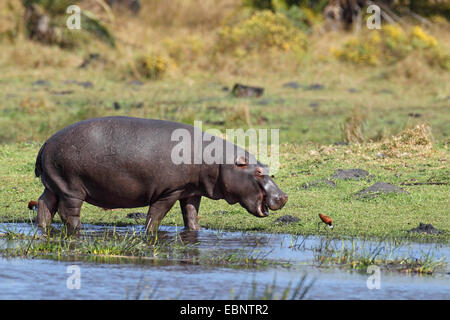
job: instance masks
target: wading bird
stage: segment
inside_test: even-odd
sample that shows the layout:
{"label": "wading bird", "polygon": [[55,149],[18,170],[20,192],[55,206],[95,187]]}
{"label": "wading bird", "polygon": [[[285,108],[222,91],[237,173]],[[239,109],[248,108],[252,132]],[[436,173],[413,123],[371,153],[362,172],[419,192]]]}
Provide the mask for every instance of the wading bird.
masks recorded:
{"label": "wading bird", "polygon": [[[322,222],[326,224],[331,229],[335,228],[334,227],[332,223],[333,223],[333,221],[331,217],[324,215],[319,213],[319,216]],[[320,222],[318,222],[318,230],[319,228]]]}

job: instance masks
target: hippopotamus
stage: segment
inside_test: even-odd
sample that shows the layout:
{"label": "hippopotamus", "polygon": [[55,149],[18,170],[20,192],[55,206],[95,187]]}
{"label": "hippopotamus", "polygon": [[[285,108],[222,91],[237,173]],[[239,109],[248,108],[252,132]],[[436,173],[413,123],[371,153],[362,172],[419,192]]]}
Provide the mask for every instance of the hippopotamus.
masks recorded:
{"label": "hippopotamus", "polygon": [[[37,156],[35,168],[35,176],[40,178],[45,188],[38,201],[37,225],[41,228],[49,228],[56,210],[71,233],[81,228],[80,213],[83,202],[107,209],[144,207],[149,206],[146,221],[146,231],[157,230],[165,215],[179,199],[185,228],[199,231],[198,214],[201,198],[224,199],[230,204],[238,203],[250,213],[257,217],[267,217],[269,210],[279,210],[286,204],[288,197],[275,183],[269,173],[268,166],[256,160],[252,154],[228,141],[208,134],[195,127],[186,124],[163,120],[134,118],[130,117],[105,117],[86,120],[72,124],[56,133],[43,144]],[[195,135],[200,133],[202,142],[181,152],[186,162],[173,157],[180,145],[180,138],[174,140],[173,135],[177,131],[188,135],[192,143]],[[196,153],[202,152],[213,139],[222,149],[222,161],[207,161],[203,159],[198,160]]]}

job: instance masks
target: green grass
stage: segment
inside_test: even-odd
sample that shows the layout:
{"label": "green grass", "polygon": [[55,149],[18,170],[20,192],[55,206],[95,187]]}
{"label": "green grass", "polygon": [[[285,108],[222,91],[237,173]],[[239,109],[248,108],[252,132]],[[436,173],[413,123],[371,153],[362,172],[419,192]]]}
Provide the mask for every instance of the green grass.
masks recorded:
{"label": "green grass", "polygon": [[[384,76],[389,68],[356,68],[334,62],[302,64],[300,69],[285,73],[272,73],[262,70],[257,76],[223,73],[211,74],[204,72],[181,77],[145,82],[142,86],[130,85],[129,80],[109,70],[57,68],[20,69],[16,66],[6,66],[0,80],[0,221],[28,222],[30,214],[26,206],[29,200],[37,199],[43,190],[40,180],[34,177],[34,164],[40,145],[55,132],[73,122],[97,116],[122,115],[173,120],[192,124],[196,120],[203,120],[203,129],[216,128],[223,131],[227,128],[280,128],[280,143],[281,167],[274,180],[290,197],[284,208],[263,219],[255,218],[238,205],[230,206],[224,201],[201,200],[199,224],[203,227],[216,229],[310,234],[325,233],[325,229],[317,229],[318,213],[330,215],[336,221],[333,233],[339,236],[407,237],[448,241],[450,229],[448,147],[450,112],[448,107],[450,91],[449,73],[436,72],[430,81],[418,81]],[[411,157],[389,158],[378,157],[384,151],[377,142],[419,123],[427,123],[432,127],[434,150],[424,155],[414,153]],[[85,204],[82,209],[81,223],[126,225],[137,223],[126,217],[127,213],[139,211],[147,212],[147,208],[107,211]],[[444,182],[448,185],[420,185],[403,187],[409,194],[383,195],[372,199],[360,200],[353,196],[362,189],[380,181],[399,185],[412,179],[417,182]],[[332,176],[335,169],[362,168],[374,176],[370,181],[336,181],[336,188],[321,185],[307,189],[301,187],[305,183]],[[327,146],[344,140],[344,124],[357,110],[361,115],[362,145]],[[236,82],[265,87],[263,98],[236,98],[222,90],[223,86],[231,87]],[[428,223],[445,232],[440,235],[408,235],[407,230],[416,227],[421,222]],[[163,224],[182,226],[180,210],[177,203],[163,221]],[[300,218],[300,222],[286,225],[275,223],[276,218],[286,214]],[[284,88],[283,84],[293,80],[299,81],[302,89]],[[92,81],[93,88],[85,88],[67,81]],[[306,90],[302,87],[317,83],[324,85],[324,90]],[[32,85],[37,79],[45,79],[50,85]],[[114,101],[121,105],[117,111],[114,107]],[[348,92],[349,88],[357,88],[357,92]],[[414,118],[410,113],[421,115]]]}
{"label": "green grass", "polygon": [[[274,212],[267,218],[260,219],[251,215],[238,205],[230,206],[223,200],[215,201],[204,198],[200,207],[199,224],[203,227],[224,230],[233,230],[275,232],[298,234],[324,234],[328,231],[324,228],[317,229],[318,214],[323,213],[333,218],[335,227],[332,232],[337,236],[410,237],[417,239],[433,239],[447,241],[450,228],[448,205],[450,185],[430,185],[402,186],[409,194],[397,194],[381,195],[372,199],[359,200],[354,195],[359,191],[377,181],[383,181],[398,185],[405,181],[415,180],[421,182],[434,181],[449,182],[449,170],[443,161],[447,154],[447,149],[438,149],[428,157],[405,159],[380,159],[373,153],[358,154],[357,147],[338,147],[330,154],[319,153],[311,157],[311,151],[306,148],[288,145],[281,148],[282,166],[274,179],[289,196],[289,200],[282,210]],[[40,146],[32,142],[0,146],[0,222],[29,222],[31,216],[26,206],[29,200],[38,198],[43,189],[39,179],[34,177],[34,161]],[[106,211],[84,203],[81,217],[82,223],[127,225],[137,223],[126,217],[127,213],[139,211],[146,212],[147,208]],[[373,175],[371,183],[365,180],[353,181],[336,180],[337,187],[320,186],[303,189],[302,184],[321,178],[330,177],[337,168],[363,168]],[[438,235],[418,235],[406,233],[412,228],[418,226],[419,222],[430,223],[445,233]],[[182,226],[182,217],[177,203],[163,220],[163,224]],[[276,218],[286,214],[301,218],[298,223],[283,225],[275,222]],[[55,221],[60,221],[57,215]]]}

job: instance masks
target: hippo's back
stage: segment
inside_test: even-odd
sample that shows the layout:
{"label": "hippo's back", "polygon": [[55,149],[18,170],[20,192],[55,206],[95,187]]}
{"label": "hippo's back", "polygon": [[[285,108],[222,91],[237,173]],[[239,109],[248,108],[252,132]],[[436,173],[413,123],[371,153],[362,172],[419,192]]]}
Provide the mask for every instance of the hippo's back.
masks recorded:
{"label": "hippo's back", "polygon": [[79,196],[96,198],[92,195],[101,189],[105,195],[125,196],[128,198],[141,198],[145,197],[144,191],[149,189],[149,183],[159,186],[168,186],[162,182],[163,178],[161,168],[165,165],[165,172],[170,173],[172,166],[170,157],[172,146],[178,142],[171,141],[171,133],[178,128],[182,128],[192,131],[192,126],[179,123],[161,120],[132,118],[128,117],[106,117],[86,120],[71,125],[61,130],[48,139],[39,152],[36,162],[35,172],[37,176],[41,176],[42,181],[45,186],[56,193],[65,192],[65,189],[77,189],[84,193]]}

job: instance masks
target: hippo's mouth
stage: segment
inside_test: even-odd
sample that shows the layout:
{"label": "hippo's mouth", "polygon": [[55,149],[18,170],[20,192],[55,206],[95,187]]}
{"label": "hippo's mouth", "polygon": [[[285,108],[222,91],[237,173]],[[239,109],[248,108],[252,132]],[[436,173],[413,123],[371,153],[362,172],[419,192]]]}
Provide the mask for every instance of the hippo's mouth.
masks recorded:
{"label": "hippo's mouth", "polygon": [[258,205],[257,212],[258,216],[261,217],[267,217],[269,214],[269,208],[267,204],[266,203],[266,197],[264,193],[262,191],[261,195],[261,199]]}

